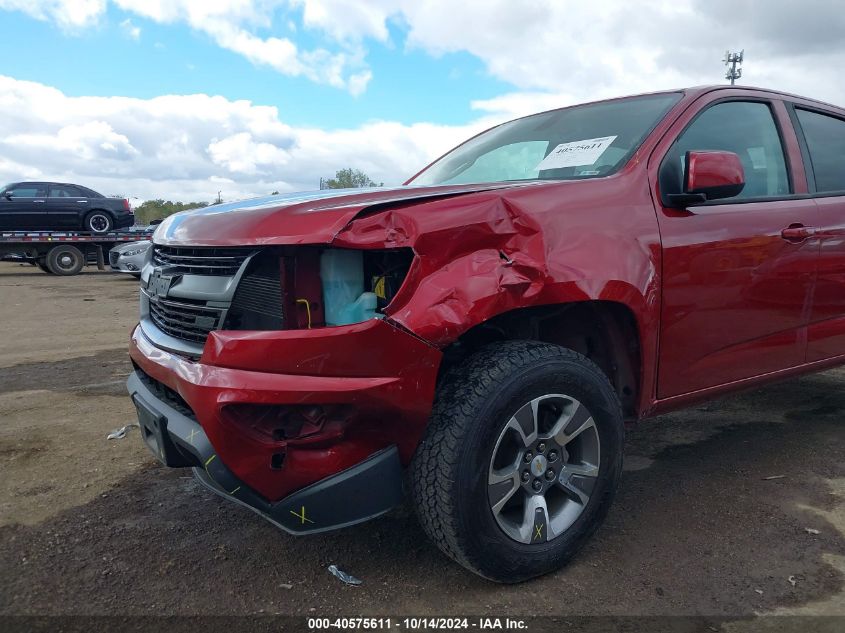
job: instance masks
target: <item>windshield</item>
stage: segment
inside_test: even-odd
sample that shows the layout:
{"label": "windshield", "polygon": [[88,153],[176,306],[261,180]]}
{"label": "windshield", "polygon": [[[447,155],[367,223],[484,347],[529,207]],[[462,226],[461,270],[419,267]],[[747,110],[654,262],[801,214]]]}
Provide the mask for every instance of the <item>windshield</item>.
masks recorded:
{"label": "windshield", "polygon": [[540,179],[560,180],[606,176],[621,167],[640,145],[646,136],[680,98],[681,93],[665,93],[572,107],[534,115],[506,123],[487,131],[458,147],[434,163],[408,184],[421,185],[455,184]]}

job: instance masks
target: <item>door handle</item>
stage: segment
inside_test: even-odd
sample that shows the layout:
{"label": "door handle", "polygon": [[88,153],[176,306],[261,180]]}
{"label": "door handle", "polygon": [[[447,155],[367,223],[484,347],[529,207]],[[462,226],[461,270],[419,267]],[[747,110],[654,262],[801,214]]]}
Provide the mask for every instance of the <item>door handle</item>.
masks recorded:
{"label": "door handle", "polygon": [[37,203],[45,203],[45,200],[35,200],[32,202]]}
{"label": "door handle", "polygon": [[787,241],[795,243],[801,242],[815,235],[817,229],[814,227],[806,227],[797,223],[789,226],[781,231],[781,237]]}

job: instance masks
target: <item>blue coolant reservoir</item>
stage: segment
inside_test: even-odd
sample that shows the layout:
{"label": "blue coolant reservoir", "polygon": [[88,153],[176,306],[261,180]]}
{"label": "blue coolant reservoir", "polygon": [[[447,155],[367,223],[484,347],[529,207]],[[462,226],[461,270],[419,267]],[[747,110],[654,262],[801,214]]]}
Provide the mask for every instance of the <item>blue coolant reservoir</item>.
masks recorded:
{"label": "blue coolant reservoir", "polygon": [[364,292],[353,302],[341,309],[340,318],[341,324],[349,324],[362,322],[380,316],[376,313],[377,303],[378,302],[377,295],[371,292]]}
{"label": "blue coolant reservoir", "polygon": [[364,293],[363,252],[352,250],[329,249],[323,252],[320,264],[326,325],[342,325],[360,322],[376,317],[377,297],[372,293]]}

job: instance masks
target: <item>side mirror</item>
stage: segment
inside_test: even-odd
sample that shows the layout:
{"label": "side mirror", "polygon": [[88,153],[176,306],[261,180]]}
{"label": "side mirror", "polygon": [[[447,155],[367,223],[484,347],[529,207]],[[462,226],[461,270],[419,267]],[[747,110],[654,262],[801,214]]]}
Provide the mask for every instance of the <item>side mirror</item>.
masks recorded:
{"label": "side mirror", "polygon": [[11,192],[4,192],[4,198],[8,200],[12,200],[12,196],[13,197]]}
{"label": "side mirror", "polygon": [[744,170],[739,156],[733,152],[710,150],[706,151],[686,151],[684,175],[684,191],[680,194],[670,194],[668,197],[671,202],[683,206],[691,206],[711,200],[734,197],[740,194],[745,185]]}

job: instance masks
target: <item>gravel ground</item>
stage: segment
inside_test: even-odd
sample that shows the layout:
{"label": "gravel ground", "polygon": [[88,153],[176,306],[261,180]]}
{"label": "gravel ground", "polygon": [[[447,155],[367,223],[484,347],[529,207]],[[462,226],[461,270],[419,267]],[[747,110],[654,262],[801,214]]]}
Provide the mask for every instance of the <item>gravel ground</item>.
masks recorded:
{"label": "gravel ground", "polygon": [[[0,588],[0,615],[221,615],[225,614],[346,615],[408,614],[529,615],[707,616],[732,619],[760,614],[845,616],[845,370],[840,369],[797,379],[644,422],[627,435],[625,480],[605,526],[567,569],[519,586],[497,586],[463,571],[428,543],[407,506],[368,524],[327,535],[293,538],[248,511],[206,492],[184,471],[158,467],[133,429],[125,440],[106,441],[106,433],[133,420],[134,412],[122,385],[129,370],[125,344],[137,312],[137,285],[131,277],[95,272],[61,279],[27,267],[0,263]],[[364,580],[360,587],[344,586],[326,570],[333,563]]]}

